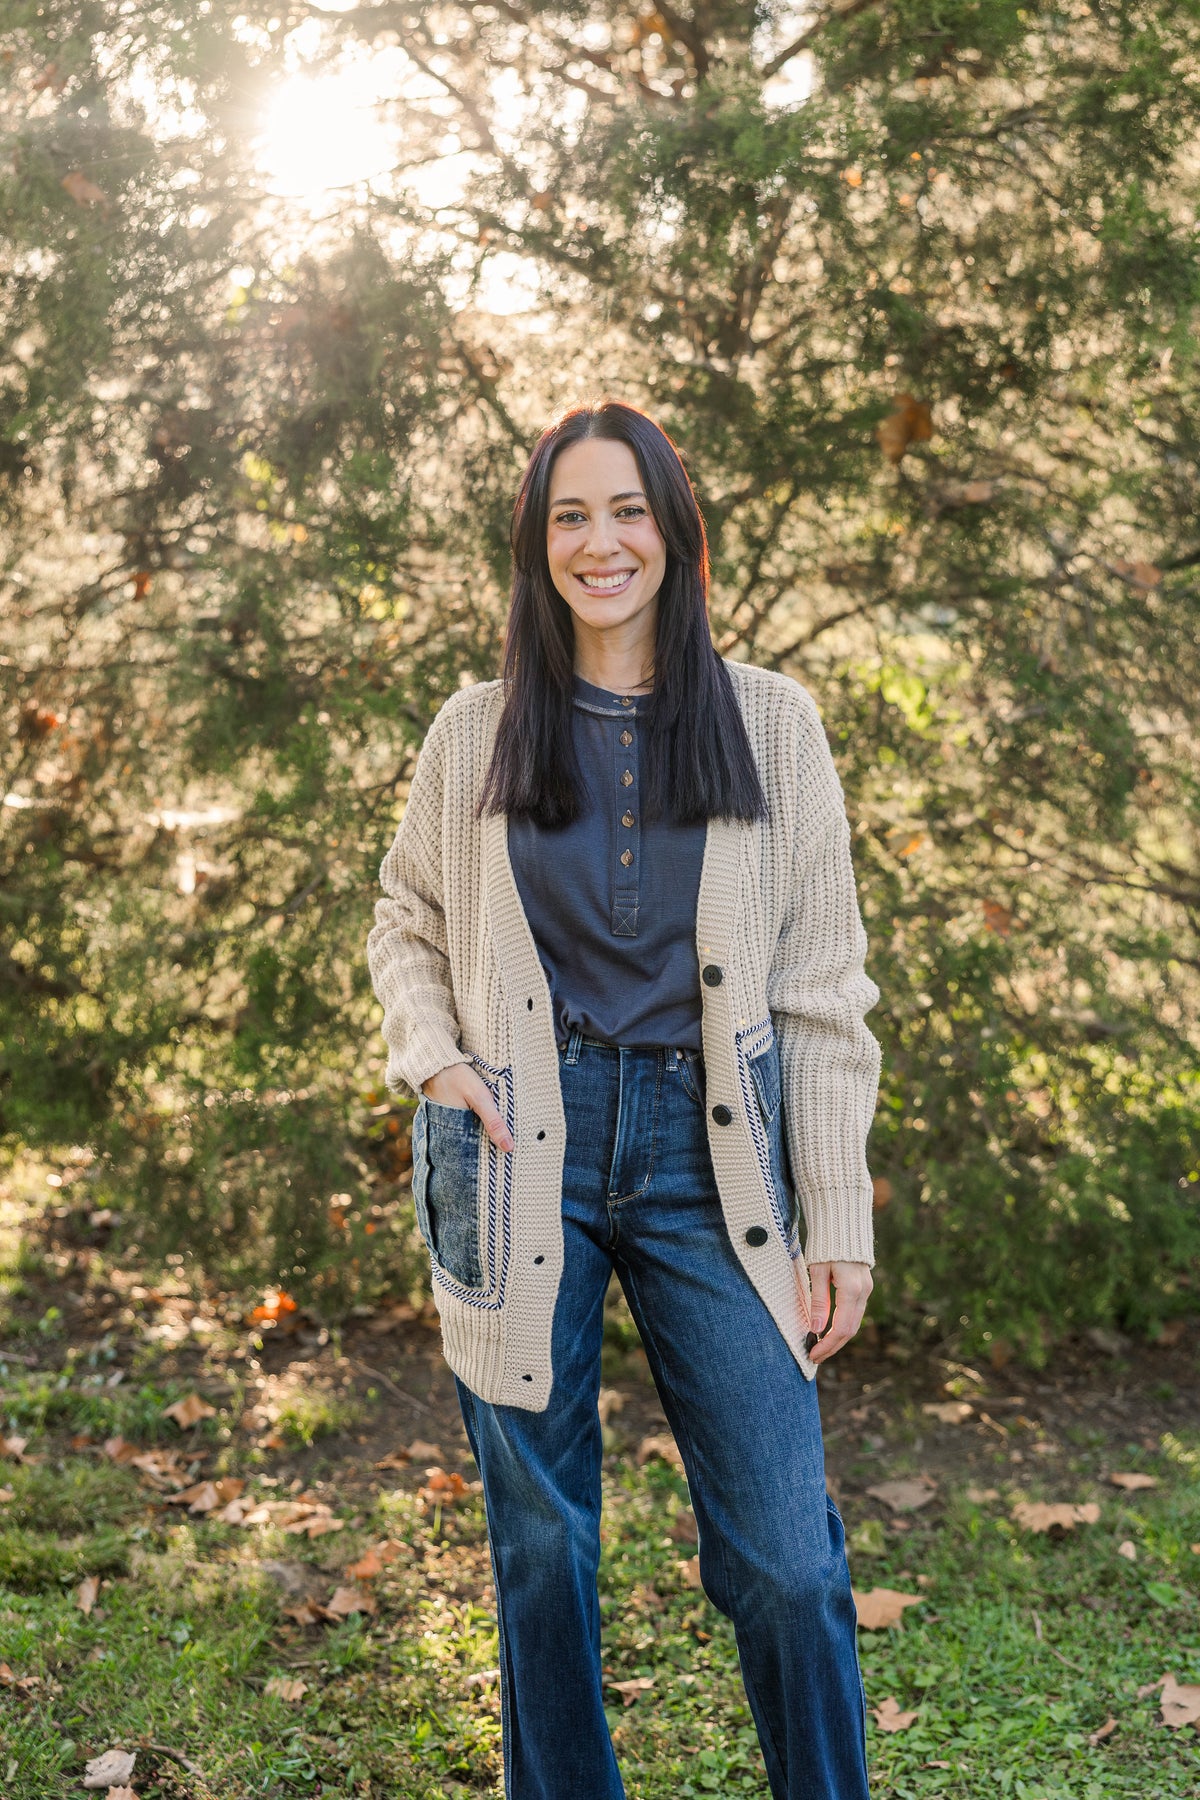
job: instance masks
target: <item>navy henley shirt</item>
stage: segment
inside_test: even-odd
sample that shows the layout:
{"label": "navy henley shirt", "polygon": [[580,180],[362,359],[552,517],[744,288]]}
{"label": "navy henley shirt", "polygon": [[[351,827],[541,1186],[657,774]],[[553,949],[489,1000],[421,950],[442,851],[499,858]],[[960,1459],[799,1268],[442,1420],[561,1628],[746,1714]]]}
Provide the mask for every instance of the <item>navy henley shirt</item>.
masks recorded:
{"label": "navy henley shirt", "polygon": [[642,822],[639,712],[652,703],[652,694],[621,696],[574,676],[573,739],[587,791],[580,818],[562,829],[547,831],[526,818],[508,818],[507,840],[514,877],[549,984],[557,1041],[564,1044],[573,1027],[606,1043],[633,1046],[674,1046],[701,1051],[701,1000],[695,940],[696,907],[707,824],[678,824],[671,818]]}

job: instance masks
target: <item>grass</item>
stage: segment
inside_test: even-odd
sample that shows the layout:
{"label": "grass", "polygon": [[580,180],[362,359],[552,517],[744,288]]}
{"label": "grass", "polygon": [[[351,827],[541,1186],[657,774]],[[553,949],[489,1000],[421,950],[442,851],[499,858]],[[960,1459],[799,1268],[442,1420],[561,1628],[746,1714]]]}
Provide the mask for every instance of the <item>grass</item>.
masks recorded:
{"label": "grass", "polygon": [[[8,1665],[0,1791],[5,1800],[49,1800],[78,1792],[84,1759],[111,1747],[165,1745],[189,1757],[198,1775],[158,1750],[140,1749],[134,1784],[140,1800],[310,1795],[331,1799],[500,1794],[496,1649],[483,1514],[476,1494],[453,1510],[432,1505],[405,1485],[383,1485],[341,1510],[345,1528],[314,1538],[184,1517],[94,1447],[73,1451],[45,1425],[26,1449],[43,1460],[3,1465],[12,1498],[0,1505],[0,1661]],[[1076,1480],[1071,1497],[1099,1499],[1102,1518],[1057,1541],[1018,1530],[1008,1515],[1014,1496],[1039,1497],[1035,1478],[1001,1479],[999,1499],[973,1502],[961,1488],[899,1527],[845,1507],[855,1583],[923,1594],[899,1627],[859,1635],[869,1705],[892,1698],[917,1721],[897,1734],[868,1726],[874,1794],[971,1800],[1181,1800],[1200,1793],[1196,1729],[1170,1730],[1159,1721],[1157,1695],[1137,1692],[1169,1670],[1183,1683],[1200,1683],[1200,1442],[1170,1432],[1143,1462],[1161,1485],[1135,1494]],[[654,1686],[627,1708],[614,1690],[610,1719],[631,1800],[767,1793],[729,1626],[689,1582],[686,1485],[667,1465],[608,1456],[602,1585],[607,1677],[651,1676]],[[286,1614],[305,1587],[326,1600],[371,1542],[398,1545],[395,1559],[368,1583],[378,1610],[337,1624],[302,1625]],[[162,1396],[156,1388],[123,1396],[123,1421],[154,1416]],[[233,1459],[219,1417],[206,1421],[211,1474]],[[73,1586],[85,1572],[103,1580],[90,1616],[75,1605]],[[293,1702],[266,1693],[272,1676],[303,1680],[307,1690]],[[249,1488],[279,1498],[268,1476],[249,1467]],[[15,1411],[47,1414],[31,1383]],[[1117,1728],[1095,1745],[1088,1738],[1112,1717]]]}

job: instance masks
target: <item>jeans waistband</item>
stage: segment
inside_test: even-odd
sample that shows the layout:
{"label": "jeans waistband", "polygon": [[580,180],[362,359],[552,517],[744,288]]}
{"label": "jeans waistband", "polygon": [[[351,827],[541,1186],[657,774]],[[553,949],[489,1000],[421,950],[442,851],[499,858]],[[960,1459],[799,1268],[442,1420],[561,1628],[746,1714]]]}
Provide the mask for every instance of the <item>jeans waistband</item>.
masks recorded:
{"label": "jeans waistband", "polygon": [[581,1048],[587,1046],[606,1050],[618,1055],[650,1058],[663,1057],[674,1063],[686,1059],[694,1063],[703,1061],[700,1051],[681,1046],[664,1045],[658,1046],[623,1046],[590,1037],[575,1027],[566,1040],[560,1040],[557,1046],[560,1056],[569,1063],[577,1063]]}

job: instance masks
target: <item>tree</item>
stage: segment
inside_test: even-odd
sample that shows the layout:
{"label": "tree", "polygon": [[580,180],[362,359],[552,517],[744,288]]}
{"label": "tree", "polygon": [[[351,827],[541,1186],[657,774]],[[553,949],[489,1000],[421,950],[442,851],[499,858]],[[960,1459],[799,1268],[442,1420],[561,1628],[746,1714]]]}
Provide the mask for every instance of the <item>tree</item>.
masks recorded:
{"label": "tree", "polygon": [[[361,1282],[328,1215],[366,1218],[399,1166],[363,1148],[397,1113],[360,1102],[381,1062],[361,951],[377,867],[427,718],[453,683],[495,673],[507,581],[506,512],[528,445],[558,406],[608,390],[648,407],[682,447],[711,527],[714,637],[722,652],[788,668],[819,696],[850,798],[885,1048],[885,1086],[872,1149],[881,1195],[879,1305],[981,1345],[1000,1334],[1036,1356],[1063,1321],[1149,1323],[1180,1307],[1197,1247],[1195,631],[1196,8],[847,5],[798,19],[781,6],[440,5],[117,7],[20,7],[9,56],[4,470],[15,594],[4,697],[14,729],[3,846],[10,917],[3,1128],[13,1138],[97,1143],[112,1192],[138,1182],[189,1240],[327,1296]],[[376,70],[394,167],[305,206],[274,193],[256,137],[267,99],[302,66],[315,109]],[[530,304],[505,310],[519,277]]]}

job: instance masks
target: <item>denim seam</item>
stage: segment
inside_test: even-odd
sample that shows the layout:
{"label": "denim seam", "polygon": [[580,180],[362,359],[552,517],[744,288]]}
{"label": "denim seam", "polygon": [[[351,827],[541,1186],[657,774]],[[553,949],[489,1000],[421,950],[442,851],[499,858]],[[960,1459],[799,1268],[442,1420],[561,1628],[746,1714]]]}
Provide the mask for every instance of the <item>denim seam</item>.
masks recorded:
{"label": "denim seam", "polygon": [[[663,1058],[660,1052],[655,1065],[654,1116],[654,1129],[651,1135],[650,1158],[645,1179],[640,1186],[623,1194],[614,1195],[609,1191],[607,1201],[610,1211],[615,1207],[621,1207],[628,1201],[644,1196],[650,1185],[654,1173],[658,1136],[658,1124],[661,1106]],[[621,1106],[624,1084],[624,1060],[622,1056],[619,1067],[618,1118],[618,1136],[621,1120]]]}

